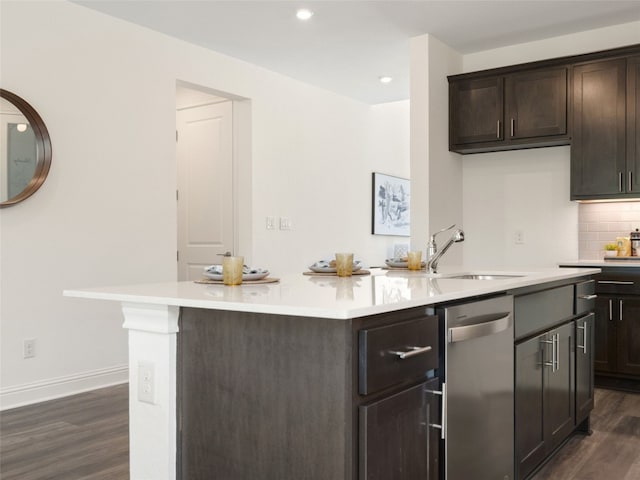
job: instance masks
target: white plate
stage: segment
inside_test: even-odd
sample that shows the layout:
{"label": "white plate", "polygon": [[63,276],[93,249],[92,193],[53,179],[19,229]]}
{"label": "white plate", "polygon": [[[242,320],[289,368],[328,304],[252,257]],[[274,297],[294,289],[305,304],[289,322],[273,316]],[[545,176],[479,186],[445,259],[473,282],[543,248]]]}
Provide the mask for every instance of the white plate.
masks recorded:
{"label": "white plate", "polygon": [[[243,281],[253,281],[260,280],[267,277],[269,275],[269,271],[262,271],[258,273],[253,273],[245,274],[244,273],[242,277]],[[219,281],[223,281],[223,275],[214,273],[204,272],[204,276],[210,279]]]}

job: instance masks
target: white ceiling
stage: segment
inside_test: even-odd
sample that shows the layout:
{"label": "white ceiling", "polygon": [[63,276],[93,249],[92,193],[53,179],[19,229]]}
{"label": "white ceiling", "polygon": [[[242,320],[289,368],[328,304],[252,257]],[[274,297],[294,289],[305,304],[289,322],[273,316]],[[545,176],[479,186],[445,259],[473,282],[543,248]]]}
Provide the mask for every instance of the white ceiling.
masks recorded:
{"label": "white ceiling", "polygon": [[[625,1],[611,0],[461,0],[429,1],[291,0],[278,1],[264,0],[72,0],[73,2],[266,68],[364,102],[373,104],[409,98],[409,38],[430,33],[461,53],[469,53],[612,25],[640,20],[640,0]],[[314,17],[304,23],[296,19],[295,12],[300,6],[314,10]],[[391,75],[394,81],[385,85],[378,82],[378,76]]]}

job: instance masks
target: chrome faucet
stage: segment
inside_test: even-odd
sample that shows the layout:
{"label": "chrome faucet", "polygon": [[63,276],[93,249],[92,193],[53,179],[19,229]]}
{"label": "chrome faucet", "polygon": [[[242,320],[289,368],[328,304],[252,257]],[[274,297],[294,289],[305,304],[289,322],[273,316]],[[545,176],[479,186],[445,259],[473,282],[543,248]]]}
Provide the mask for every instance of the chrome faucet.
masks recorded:
{"label": "chrome faucet", "polygon": [[464,241],[464,232],[460,229],[455,229],[451,237],[443,247],[439,251],[435,239],[437,234],[453,229],[456,225],[454,224],[431,235],[428,245],[428,254],[427,273],[437,273],[438,261],[451,246],[454,243],[460,242]]}

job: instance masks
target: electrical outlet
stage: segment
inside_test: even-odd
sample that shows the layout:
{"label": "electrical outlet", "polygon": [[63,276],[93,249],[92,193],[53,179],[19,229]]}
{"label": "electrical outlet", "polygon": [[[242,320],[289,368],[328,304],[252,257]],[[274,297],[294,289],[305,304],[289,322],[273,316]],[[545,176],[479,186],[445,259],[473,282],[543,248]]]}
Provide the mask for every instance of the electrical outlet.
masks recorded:
{"label": "electrical outlet", "polygon": [[138,362],[138,401],[151,404],[155,404],[155,385],[154,364],[149,362]]}
{"label": "electrical outlet", "polygon": [[24,359],[31,358],[35,357],[35,339],[25,339],[23,343],[23,357]]}
{"label": "electrical outlet", "polygon": [[276,229],[276,226],[275,217],[271,216],[267,216],[266,219],[266,229],[268,230],[272,230]]}
{"label": "electrical outlet", "polygon": [[290,218],[286,217],[280,217],[280,230],[291,230],[292,226],[292,223]]}
{"label": "electrical outlet", "polygon": [[514,243],[517,244],[524,244],[525,242],[525,238],[524,231],[520,230],[516,230],[514,234]]}

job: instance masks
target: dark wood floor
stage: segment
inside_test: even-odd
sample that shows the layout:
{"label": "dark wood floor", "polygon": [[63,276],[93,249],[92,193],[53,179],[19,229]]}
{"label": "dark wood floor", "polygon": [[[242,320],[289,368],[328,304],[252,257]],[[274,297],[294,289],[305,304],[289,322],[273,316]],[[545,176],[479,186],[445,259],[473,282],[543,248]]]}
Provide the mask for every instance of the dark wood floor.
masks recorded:
{"label": "dark wood floor", "polygon": [[33,405],[0,412],[0,479],[7,480],[124,480],[129,478],[128,404],[128,385],[124,384]]}
{"label": "dark wood floor", "polygon": [[595,396],[595,408],[591,416],[592,435],[575,434],[535,476],[532,480],[640,480],[640,393],[626,393],[610,390],[597,389]]}
{"label": "dark wood floor", "polygon": [[[5,480],[128,480],[128,385],[121,385],[0,413],[0,479]],[[596,392],[596,407],[592,415],[593,434],[589,436],[579,434],[572,437],[532,480],[640,480],[640,395],[600,389]]]}

